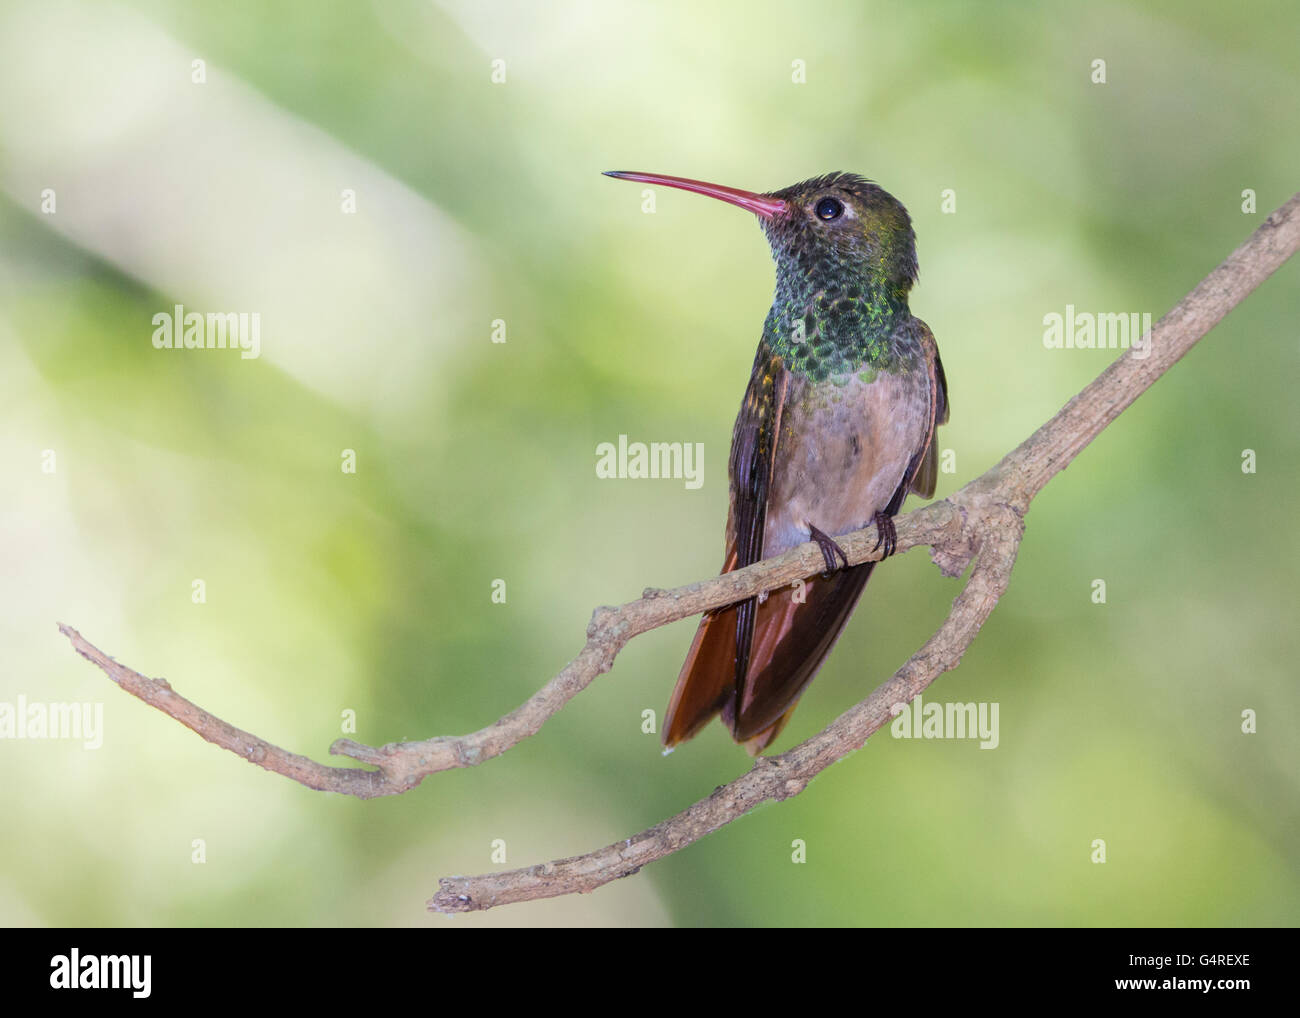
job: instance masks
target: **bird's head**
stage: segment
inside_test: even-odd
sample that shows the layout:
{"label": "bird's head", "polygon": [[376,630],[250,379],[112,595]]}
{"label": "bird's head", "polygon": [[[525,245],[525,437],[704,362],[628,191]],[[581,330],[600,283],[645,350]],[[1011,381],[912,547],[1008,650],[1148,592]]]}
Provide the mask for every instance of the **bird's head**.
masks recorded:
{"label": "bird's head", "polygon": [[696,192],[734,204],[757,215],[769,241],[779,273],[796,275],[813,290],[859,280],[904,298],[917,276],[915,239],[909,215],[902,203],[876,184],[856,174],[838,172],[816,177],[773,192],[756,193],[679,177],[610,170],[605,175]]}

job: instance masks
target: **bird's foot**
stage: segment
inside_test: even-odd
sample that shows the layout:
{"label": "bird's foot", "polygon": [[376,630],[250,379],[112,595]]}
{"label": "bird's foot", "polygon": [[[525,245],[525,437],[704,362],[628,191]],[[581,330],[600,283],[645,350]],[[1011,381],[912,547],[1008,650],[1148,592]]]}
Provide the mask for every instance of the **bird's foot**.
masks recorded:
{"label": "bird's foot", "polygon": [[828,576],[838,569],[836,557],[842,562],[843,567],[847,568],[849,564],[847,556],[841,547],[830,537],[811,523],[807,523],[810,533],[810,539],[816,542],[823,555],[826,567],[823,576]]}
{"label": "bird's foot", "polygon": [[895,551],[897,540],[895,525],[891,516],[883,512],[875,512],[873,520],[878,532],[878,539],[872,551],[883,547],[882,560],[891,556]]}

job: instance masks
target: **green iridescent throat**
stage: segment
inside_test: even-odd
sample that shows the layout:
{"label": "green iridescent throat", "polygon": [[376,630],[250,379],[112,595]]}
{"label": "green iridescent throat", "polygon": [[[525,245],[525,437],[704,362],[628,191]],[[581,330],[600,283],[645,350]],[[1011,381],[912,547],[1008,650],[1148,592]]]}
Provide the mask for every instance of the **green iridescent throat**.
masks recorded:
{"label": "green iridescent throat", "polygon": [[833,377],[896,371],[907,352],[899,348],[896,326],[910,316],[906,294],[854,278],[817,288],[808,279],[779,271],[776,293],[764,327],[764,340],[773,352],[781,356],[789,370],[817,382]]}

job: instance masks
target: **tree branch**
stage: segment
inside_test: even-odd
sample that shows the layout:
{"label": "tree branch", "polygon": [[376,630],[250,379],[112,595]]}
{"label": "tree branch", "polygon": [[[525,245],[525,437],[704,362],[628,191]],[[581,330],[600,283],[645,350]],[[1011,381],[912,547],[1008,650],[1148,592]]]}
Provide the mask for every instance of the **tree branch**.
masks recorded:
{"label": "tree branch", "polygon": [[611,881],[638,872],[641,867],[689,845],[749,811],[765,800],[782,800],[801,793],[815,775],[865,744],[867,739],[891,720],[891,707],[911,701],[939,675],[955,666],[1006,589],[1023,526],[1019,515],[1005,506],[979,521],[985,532],[971,576],[942,626],[896,674],[816,736],[778,756],[757,758],[752,769],[681,813],[633,837],[588,854],[515,871],[443,878],[429,908],[441,912],[463,912],[540,898],[588,892]]}
{"label": "tree branch", "polygon": [[[1144,357],[1136,346],[1125,352],[1052,418],[999,463],[951,496],[897,519],[898,552],[926,544],[945,575],[957,576],[974,560],[971,576],[942,627],[887,681],[816,736],[778,756],[757,759],[752,770],[685,811],[633,837],[588,854],[515,871],[442,879],[429,908],[452,912],[592,890],[694,842],[768,799],[783,799],[799,793],[816,774],[859,747],[889,720],[891,706],[908,702],[944,672],[956,666],[1007,587],[1023,531],[1023,516],[1038,491],[1248,294],[1300,248],[1300,197],[1297,193],[1153,327]],[[818,574],[824,566],[820,550],[811,542],[741,570],[667,591],[648,589],[638,601],[596,609],[581,653],[523,705],[488,727],[467,735],[372,747],[339,739],[329,750],[373,766],[375,770],[327,766],[286,751],[226,723],[174,692],[166,681],[150,679],[112,660],[66,625],[59,627],[77,650],[126,690],[213,742],[258,765],[311,787],[369,798],[406,792],[431,773],[480,764],[533,734],[598,675],[610,669],[617,654],[636,634]],[[837,538],[852,564],[879,559],[874,526]]]}
{"label": "tree branch", "polygon": [[[647,589],[641,598],[618,607],[597,607],[588,628],[587,641],[577,657],[522,705],[485,728],[462,736],[445,736],[373,747],[342,738],[331,745],[330,751],[375,766],[377,770],[328,766],[288,751],[237,728],[175,692],[166,679],[150,679],[110,657],[68,625],[58,625],[77,652],[103,670],[118,686],[181,723],[207,740],[255,764],[312,788],[366,799],[406,792],[435,772],[474,766],[501,754],[532,734],[599,675],[610,670],[617,655],[631,638],[678,620],[819,574],[826,566],[816,543],[809,542],[781,555],[721,576],[669,590]],[[950,503],[941,501],[897,519],[897,551],[945,542],[960,533],[960,517]],[[837,539],[851,563],[880,559],[874,525]]]}

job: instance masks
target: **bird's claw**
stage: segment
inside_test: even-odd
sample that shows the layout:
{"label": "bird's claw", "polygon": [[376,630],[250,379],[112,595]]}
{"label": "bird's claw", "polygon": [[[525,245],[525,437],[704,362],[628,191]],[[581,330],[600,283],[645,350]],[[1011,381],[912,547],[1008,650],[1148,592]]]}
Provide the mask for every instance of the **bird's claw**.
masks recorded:
{"label": "bird's claw", "polygon": [[883,546],[882,560],[891,556],[896,549],[897,537],[895,527],[892,516],[879,511],[874,514],[873,520],[878,532],[878,539],[872,551],[879,549]]}
{"label": "bird's claw", "polygon": [[837,556],[846,569],[849,565],[847,555],[841,547],[829,536],[809,522],[810,539],[816,542],[823,555],[826,567],[823,576],[828,576],[840,568],[836,560]]}

